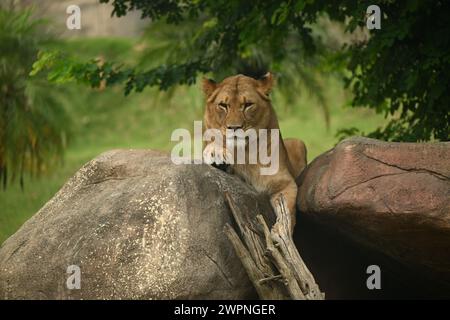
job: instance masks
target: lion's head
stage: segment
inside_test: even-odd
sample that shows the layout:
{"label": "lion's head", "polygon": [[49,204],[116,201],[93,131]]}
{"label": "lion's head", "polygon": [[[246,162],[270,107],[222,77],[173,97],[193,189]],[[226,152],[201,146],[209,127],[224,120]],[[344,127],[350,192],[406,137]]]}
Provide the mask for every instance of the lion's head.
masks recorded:
{"label": "lion's head", "polygon": [[272,88],[274,80],[272,74],[268,73],[262,78],[258,80],[242,75],[237,75],[226,78],[221,83],[217,83],[212,80],[206,79],[203,80],[203,88],[206,98],[206,107],[204,119],[206,129],[219,129],[224,136],[227,130],[236,130],[241,129],[245,131],[252,129],[275,129],[279,127],[269,98],[269,94]]}

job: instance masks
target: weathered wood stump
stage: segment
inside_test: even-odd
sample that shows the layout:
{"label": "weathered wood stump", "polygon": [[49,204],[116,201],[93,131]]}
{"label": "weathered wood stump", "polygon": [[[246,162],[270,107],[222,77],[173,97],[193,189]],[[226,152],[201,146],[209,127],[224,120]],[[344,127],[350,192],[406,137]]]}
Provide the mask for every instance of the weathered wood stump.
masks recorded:
{"label": "weathered wood stump", "polygon": [[275,209],[276,221],[270,230],[264,218],[260,213],[254,220],[239,209],[235,204],[230,195],[226,194],[227,199],[243,240],[228,223],[225,228],[225,232],[233,245],[261,299],[275,299],[320,300],[324,299],[324,295],[320,290],[313,277],[297,250],[290,232],[291,228],[291,219],[283,197],[277,204]]}

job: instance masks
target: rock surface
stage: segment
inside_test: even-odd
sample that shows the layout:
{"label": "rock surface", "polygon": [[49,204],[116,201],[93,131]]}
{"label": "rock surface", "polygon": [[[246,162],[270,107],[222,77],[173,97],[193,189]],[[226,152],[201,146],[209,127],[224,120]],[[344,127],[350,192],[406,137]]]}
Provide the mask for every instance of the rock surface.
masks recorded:
{"label": "rock surface", "polygon": [[[230,192],[236,203],[252,216],[272,212],[268,200],[235,177],[206,165],[174,165],[167,156],[157,152],[141,150],[115,150],[103,154],[82,167],[51,200],[0,247],[0,299],[236,299],[255,298],[256,294],[241,264],[223,231],[224,223],[233,221],[223,196],[224,191]],[[315,159],[299,177],[298,204],[302,212],[295,233],[302,256],[329,298],[431,297],[447,297],[450,289],[450,143],[420,144],[386,143],[371,139],[355,138],[344,141],[333,149]],[[383,290],[368,291],[365,284],[367,263],[380,264],[383,272]],[[66,285],[68,277],[67,268],[72,265],[79,266],[81,271],[81,289],[69,290]],[[398,275],[407,269],[413,271],[404,283]],[[342,251],[337,244],[344,239],[349,239]],[[396,261],[401,267],[392,264],[377,253]],[[433,289],[442,284],[438,292]],[[329,229],[334,235],[326,235]]]}
{"label": "rock surface", "polygon": [[342,142],[333,149],[315,159],[299,177],[298,206],[303,214],[349,237],[355,241],[385,254],[400,262],[405,266],[444,284],[450,288],[450,143],[389,143],[363,138],[352,138]]}
{"label": "rock surface", "polygon": [[[223,196],[225,190],[229,191],[236,202],[251,214],[271,211],[269,202],[235,177],[206,165],[174,165],[167,156],[152,151],[138,150],[115,150],[103,154],[83,166],[47,204],[0,247],[0,299],[243,299],[256,297],[255,291],[233,249],[223,232],[224,223],[232,221],[231,215]],[[81,271],[81,289],[67,289],[66,282],[70,275],[66,269],[71,265],[79,266]]]}

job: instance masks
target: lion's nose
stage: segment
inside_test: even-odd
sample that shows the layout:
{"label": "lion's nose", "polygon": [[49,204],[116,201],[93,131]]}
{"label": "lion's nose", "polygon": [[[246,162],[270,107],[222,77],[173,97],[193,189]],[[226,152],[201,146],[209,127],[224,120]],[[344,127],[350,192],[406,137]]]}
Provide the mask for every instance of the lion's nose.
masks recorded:
{"label": "lion's nose", "polygon": [[242,124],[229,124],[231,125],[227,125],[227,129],[232,130],[236,130],[241,129],[243,128]]}

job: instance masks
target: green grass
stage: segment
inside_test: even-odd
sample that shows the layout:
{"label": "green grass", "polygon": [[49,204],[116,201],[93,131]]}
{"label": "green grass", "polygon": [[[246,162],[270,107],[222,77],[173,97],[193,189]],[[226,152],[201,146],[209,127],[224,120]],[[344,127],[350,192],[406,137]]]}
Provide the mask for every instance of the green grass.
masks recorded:
{"label": "green grass", "polygon": [[[170,150],[173,145],[170,140],[170,135],[175,128],[193,128],[193,120],[202,120],[203,98],[199,88],[194,86],[178,88],[170,100],[155,89],[147,89],[140,93],[124,97],[122,88],[111,88],[101,91],[93,90],[75,84],[68,88],[67,100],[74,120],[73,135],[65,154],[64,163],[50,169],[38,178],[26,178],[23,192],[17,184],[10,184],[5,191],[0,191],[0,244],[13,233],[30,217],[41,208],[82,165],[102,152],[115,148],[145,148]],[[274,104],[279,115],[281,128],[284,137],[295,137],[303,139],[308,147],[309,161],[321,153],[334,146],[337,141],[335,134],[336,130],[347,127],[356,127],[367,133],[385,122],[383,118],[368,110],[343,108],[346,98],[340,83],[335,80],[328,80],[326,93],[331,115],[331,127],[327,130],[322,112],[313,98],[300,91],[299,98],[291,105],[286,105],[282,97],[275,95]],[[138,54],[132,41],[117,39],[92,39],[71,41],[59,46],[65,50],[75,52],[82,58],[101,56],[119,61],[132,61],[133,57]]]}

